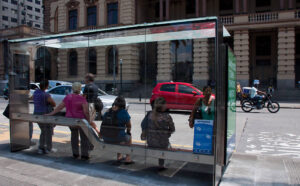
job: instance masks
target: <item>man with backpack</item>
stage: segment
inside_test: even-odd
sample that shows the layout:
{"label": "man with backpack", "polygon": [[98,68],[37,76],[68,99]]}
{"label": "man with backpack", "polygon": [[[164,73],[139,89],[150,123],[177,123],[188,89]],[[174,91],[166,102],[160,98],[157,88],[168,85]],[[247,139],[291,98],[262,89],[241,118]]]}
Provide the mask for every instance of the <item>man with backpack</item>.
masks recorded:
{"label": "man with backpack", "polygon": [[86,84],[83,93],[84,97],[85,96],[88,103],[89,108],[90,120],[92,123],[95,119],[97,114],[97,111],[101,116],[101,110],[103,109],[103,105],[102,101],[98,98],[98,87],[94,82],[94,75],[90,73],[88,73],[85,77],[85,82]]}

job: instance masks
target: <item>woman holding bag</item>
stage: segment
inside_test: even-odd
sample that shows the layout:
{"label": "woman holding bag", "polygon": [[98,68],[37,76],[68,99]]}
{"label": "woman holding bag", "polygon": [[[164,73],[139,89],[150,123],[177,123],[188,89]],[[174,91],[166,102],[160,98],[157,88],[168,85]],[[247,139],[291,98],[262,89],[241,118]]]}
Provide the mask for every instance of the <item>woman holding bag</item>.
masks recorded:
{"label": "woman holding bag", "polygon": [[[45,115],[50,115],[48,116],[54,115],[60,111],[64,108],[66,108],[66,114],[65,116],[69,118],[73,118],[86,119],[90,124],[90,119],[88,107],[88,104],[85,98],[81,95],[80,96],[81,88],[81,83],[75,81],[72,85],[73,94],[69,94],[64,98],[63,102],[50,113]],[[71,142],[73,155],[74,159],[79,157],[79,133],[80,135],[81,159],[86,160],[90,159],[89,158],[89,152],[93,147],[92,145],[85,134],[81,128],[77,127],[70,127],[71,133]]]}
{"label": "woman holding bag", "polygon": [[196,102],[189,118],[189,124],[190,128],[193,128],[194,126],[194,121],[195,119],[212,120],[214,119],[214,102],[215,98],[212,94],[212,89],[209,87],[204,87],[203,90],[204,98],[199,98]]}

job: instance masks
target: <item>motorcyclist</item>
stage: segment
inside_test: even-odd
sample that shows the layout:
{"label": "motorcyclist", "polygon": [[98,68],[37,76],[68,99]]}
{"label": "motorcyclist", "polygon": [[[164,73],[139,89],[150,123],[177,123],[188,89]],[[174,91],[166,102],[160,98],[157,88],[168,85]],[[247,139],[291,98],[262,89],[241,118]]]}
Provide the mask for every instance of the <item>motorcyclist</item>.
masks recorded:
{"label": "motorcyclist", "polygon": [[251,86],[250,94],[250,98],[253,99],[256,103],[257,108],[260,108],[261,106],[261,100],[262,100],[264,95],[267,95],[266,92],[260,91],[258,89],[259,81],[254,81],[252,88]]}

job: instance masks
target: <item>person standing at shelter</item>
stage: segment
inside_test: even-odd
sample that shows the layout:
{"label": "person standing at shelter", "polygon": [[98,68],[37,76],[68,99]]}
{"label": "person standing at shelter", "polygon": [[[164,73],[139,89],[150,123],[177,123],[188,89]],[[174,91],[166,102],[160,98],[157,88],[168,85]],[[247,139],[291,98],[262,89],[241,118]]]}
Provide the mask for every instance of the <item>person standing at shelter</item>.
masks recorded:
{"label": "person standing at shelter", "polygon": [[196,119],[213,120],[214,118],[214,102],[215,98],[212,94],[212,90],[208,85],[203,91],[204,98],[199,98],[196,102],[189,118],[189,125],[192,129],[194,126],[194,120]]}
{"label": "person standing at shelter", "polygon": [[[160,97],[154,101],[154,106],[153,110],[146,115],[142,122],[142,132],[141,139],[143,140],[147,139],[146,140],[148,147],[154,148],[167,149],[170,147],[169,139],[171,136],[171,134],[175,132],[175,128],[174,123],[171,117],[166,111],[166,102],[164,98]],[[164,159],[159,159],[159,170],[164,170],[165,168],[164,163]]]}
{"label": "person standing at shelter", "polygon": [[[38,89],[34,92],[33,96],[34,108],[34,114],[39,115],[47,114],[53,110],[52,108],[56,106],[56,105],[54,101],[49,94],[44,91],[48,88],[49,82],[48,80],[44,80],[40,82],[40,89]],[[41,130],[41,134],[40,135],[38,153],[41,154],[45,154],[51,152],[52,148],[52,144],[53,126],[52,124],[38,124]]]}
{"label": "person standing at shelter", "polygon": [[[80,94],[82,85],[78,82],[74,82],[72,86],[73,93],[66,96],[63,101],[59,106],[54,109],[54,111],[48,114],[49,116],[54,115],[60,111],[64,108],[66,108],[66,117],[70,118],[74,118],[85,119],[90,123],[90,118],[88,108],[88,104],[85,98],[81,95]],[[71,142],[73,155],[74,159],[79,157],[79,133],[80,135],[81,159],[86,160],[90,159],[89,158],[89,152],[92,148],[91,144],[83,131],[80,127],[70,127],[71,133]]]}
{"label": "person standing at shelter", "polygon": [[90,118],[90,122],[94,122],[94,121],[96,117],[96,113],[95,104],[97,100],[98,94],[98,88],[96,84],[94,82],[94,75],[90,73],[87,73],[85,77],[85,82],[86,84],[84,89],[83,94],[86,99],[88,103],[88,106]]}

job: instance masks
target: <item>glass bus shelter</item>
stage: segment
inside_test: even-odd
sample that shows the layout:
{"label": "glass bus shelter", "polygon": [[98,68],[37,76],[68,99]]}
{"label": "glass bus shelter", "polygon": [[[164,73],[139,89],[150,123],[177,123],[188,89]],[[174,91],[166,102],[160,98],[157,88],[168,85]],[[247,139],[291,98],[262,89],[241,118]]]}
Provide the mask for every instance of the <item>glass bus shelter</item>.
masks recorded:
{"label": "glass bus shelter", "polygon": [[[125,26],[81,31],[14,40],[9,40],[10,52],[9,58],[10,66],[10,121],[11,151],[15,151],[30,148],[29,123],[45,120],[58,124],[62,124],[60,117],[35,116],[31,114],[32,105],[28,104],[31,82],[39,82],[45,79],[61,80],[71,82],[84,82],[84,76],[88,73],[95,74],[95,83],[104,91],[112,95],[123,95],[129,105],[128,112],[131,118],[132,130],[131,129],[132,142],[131,146],[116,145],[112,146],[106,145],[93,134],[92,129],[87,127],[86,133],[95,146],[101,146],[102,150],[113,151],[128,149],[129,153],[146,158],[152,157],[157,158],[162,157],[167,160],[177,160],[197,163],[211,166],[212,183],[217,185],[235,147],[235,109],[236,63],[234,55],[228,47],[223,44],[223,37],[229,37],[229,34],[217,17],[191,19]],[[169,115],[175,127],[175,131],[169,138],[170,144],[169,148],[153,149],[140,139],[141,131],[141,123],[147,112],[151,110],[152,91],[158,83],[166,83],[158,89],[160,93],[159,97],[165,97]],[[196,121],[193,130],[189,126],[189,116],[196,101],[203,96],[205,87],[211,87],[214,100],[208,109],[212,117]],[[48,89],[51,96],[62,97],[70,93],[72,89],[61,86],[56,89]],[[79,122],[68,120],[70,125]],[[99,128],[102,122],[96,122]],[[109,104],[104,106],[110,108]]]}

